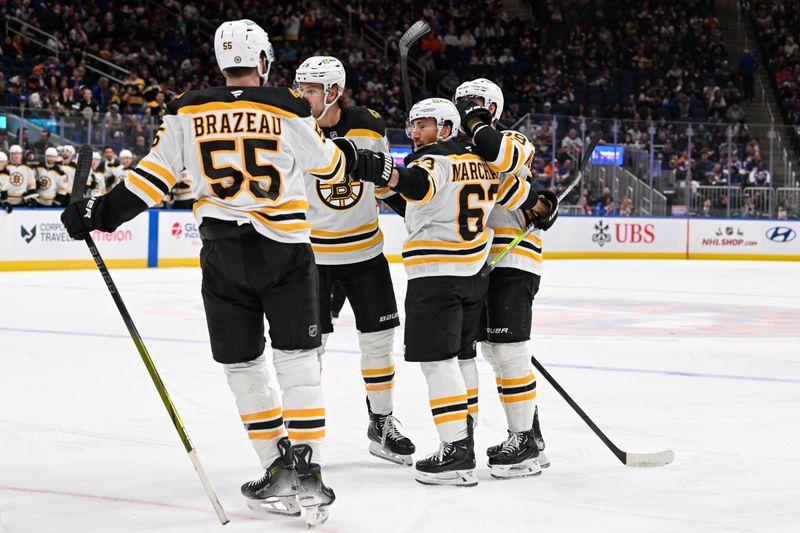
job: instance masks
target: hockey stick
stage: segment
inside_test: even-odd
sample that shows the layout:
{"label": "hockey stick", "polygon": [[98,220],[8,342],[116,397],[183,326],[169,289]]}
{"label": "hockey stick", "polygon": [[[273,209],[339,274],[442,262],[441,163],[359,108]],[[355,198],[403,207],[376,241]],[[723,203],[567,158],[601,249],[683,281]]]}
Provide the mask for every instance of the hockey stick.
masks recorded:
{"label": "hockey stick", "polygon": [[629,453],[622,450],[615,445],[597,426],[539,362],[533,355],[530,360],[535,367],[547,380],[591,429],[624,465],[632,467],[655,467],[669,465],[674,459],[674,453],[671,449],[655,453]]}
{"label": "hockey stick", "polygon": [[[563,200],[581,180],[592,155],[601,138],[599,134],[594,134],[590,139],[589,145],[584,154],[577,173],[568,183],[566,187],[558,196],[559,205]],[[499,262],[515,248],[520,242],[526,238],[528,234],[536,228],[532,223],[516,237],[493,259],[481,269],[480,274],[483,278],[487,277]]]}
{"label": "hockey stick", "polygon": [[404,95],[407,114],[413,105],[408,70],[408,54],[412,46],[425,35],[432,30],[426,21],[420,20],[412,25],[401,37],[399,43],[400,64]]}
{"label": "hockey stick", "polygon": [[[84,239],[113,299],[133,341],[151,377],[177,432],[222,525],[228,524],[229,520],[201,464],[191,441],[185,430],[181,419],[159,375],[138,331],[104,262],[90,234],[87,234]],[[83,198],[91,168],[92,156],[92,147],[85,143],[80,150],[74,180],[71,204]]]}

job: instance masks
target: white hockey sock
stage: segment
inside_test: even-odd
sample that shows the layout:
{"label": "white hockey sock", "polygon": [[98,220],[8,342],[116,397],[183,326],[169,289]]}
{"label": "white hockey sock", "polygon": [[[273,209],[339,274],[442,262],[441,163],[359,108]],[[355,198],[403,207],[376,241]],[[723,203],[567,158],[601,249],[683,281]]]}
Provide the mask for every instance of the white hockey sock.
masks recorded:
{"label": "white hockey sock", "polygon": [[359,333],[359,345],[362,353],[361,358],[361,370],[372,413],[384,415],[390,414],[393,410],[393,394],[395,369],[392,352],[394,333],[394,328],[377,332]]}
{"label": "white hockey sock", "polygon": [[531,429],[536,400],[536,383],[526,341],[517,343],[494,343],[492,349],[494,357],[501,373],[502,400],[508,423],[508,429],[513,432],[527,431]]}
{"label": "white hockey sock", "polygon": [[478,421],[478,400],[479,380],[475,358],[458,361],[460,369],[467,391],[468,412],[473,420],[473,427],[477,429]]}
{"label": "white hockey sock", "polygon": [[432,415],[442,442],[454,442],[467,437],[467,427],[466,420],[468,409],[466,387],[455,357],[444,361],[428,362],[422,362],[421,367],[427,382]]}
{"label": "white hockey sock", "polygon": [[268,468],[279,455],[276,444],[279,439],[285,435],[282,413],[278,393],[270,385],[270,378],[263,355],[250,362],[223,365],[229,386],[234,396],[241,419],[264,469]]}
{"label": "white hockey sock", "polygon": [[313,462],[320,463],[322,458],[321,446],[325,436],[325,412],[321,384],[319,362],[315,350],[274,350],[274,360],[278,381],[283,392],[284,417],[292,445],[304,443],[311,446],[313,453]]}
{"label": "white hockey sock", "polygon": [[501,404],[503,403],[503,399],[501,381],[501,369],[497,363],[496,359],[493,352],[493,344],[488,342],[481,342],[481,353],[485,360],[492,366],[495,377],[496,388]]}

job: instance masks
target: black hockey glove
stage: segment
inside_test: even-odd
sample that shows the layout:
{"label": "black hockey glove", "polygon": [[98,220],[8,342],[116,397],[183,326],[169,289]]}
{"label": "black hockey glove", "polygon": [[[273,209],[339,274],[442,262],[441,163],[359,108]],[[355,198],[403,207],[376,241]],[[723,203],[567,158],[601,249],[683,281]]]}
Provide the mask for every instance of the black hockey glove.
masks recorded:
{"label": "black hockey glove", "polygon": [[358,157],[356,145],[349,139],[341,137],[339,138],[333,139],[334,144],[343,152],[345,159],[345,175],[351,175],[356,169],[358,165]]}
{"label": "black hockey glove", "polygon": [[558,198],[554,193],[548,190],[537,191],[538,202],[545,204],[548,209],[546,213],[542,214],[538,214],[531,208],[523,211],[525,219],[526,226],[535,225],[533,226],[544,231],[548,230],[554,223],[558,216]]}
{"label": "black hockey glove", "polygon": [[13,210],[13,207],[8,203],[7,199],[8,195],[7,196],[7,191],[3,190],[4,191],[0,191],[0,205],[6,212],[10,214]]}
{"label": "black hockey glove", "polygon": [[77,240],[81,240],[92,231],[98,229],[105,231],[111,231],[108,229],[101,228],[100,217],[100,212],[103,201],[103,196],[97,196],[86,199],[82,199],[68,206],[62,213],[60,218],[71,238]]}
{"label": "black hockey glove", "polygon": [[473,102],[467,99],[463,99],[457,102],[456,107],[460,115],[461,121],[461,130],[471,139],[474,135],[477,129],[482,125],[487,125],[491,126],[492,120],[492,116],[488,109]]}
{"label": "black hockey glove", "polygon": [[364,181],[373,183],[379,187],[387,187],[392,175],[394,168],[394,161],[390,154],[382,152],[375,152],[364,149],[358,149],[358,164],[353,177],[358,181]]}

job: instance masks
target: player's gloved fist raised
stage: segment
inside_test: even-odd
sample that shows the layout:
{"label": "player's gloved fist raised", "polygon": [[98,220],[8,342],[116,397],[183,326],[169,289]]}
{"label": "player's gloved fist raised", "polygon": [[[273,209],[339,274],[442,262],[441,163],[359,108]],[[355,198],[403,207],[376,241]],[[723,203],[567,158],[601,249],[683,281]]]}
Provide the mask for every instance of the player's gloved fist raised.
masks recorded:
{"label": "player's gloved fist raised", "polygon": [[390,154],[382,152],[374,152],[370,150],[362,149],[358,149],[358,164],[355,172],[353,175],[356,180],[370,182],[380,187],[387,187],[392,175],[394,168],[394,161]]}
{"label": "player's gloved fist raised", "polygon": [[554,193],[548,190],[537,191],[538,201],[536,207],[524,210],[525,222],[527,226],[532,225],[544,231],[548,230],[554,223],[558,216],[558,198]]}
{"label": "player's gloved fist raised", "polygon": [[99,208],[102,202],[102,198],[98,196],[80,200],[68,206],[62,213],[60,218],[71,238],[78,240],[82,240],[87,234],[96,229],[100,229],[98,221],[99,219]]}
{"label": "player's gloved fist raised", "polygon": [[488,109],[468,99],[461,99],[456,103],[456,107],[460,115],[461,121],[461,130],[468,136],[472,138],[479,126],[486,125],[491,125],[492,120],[492,116]]}

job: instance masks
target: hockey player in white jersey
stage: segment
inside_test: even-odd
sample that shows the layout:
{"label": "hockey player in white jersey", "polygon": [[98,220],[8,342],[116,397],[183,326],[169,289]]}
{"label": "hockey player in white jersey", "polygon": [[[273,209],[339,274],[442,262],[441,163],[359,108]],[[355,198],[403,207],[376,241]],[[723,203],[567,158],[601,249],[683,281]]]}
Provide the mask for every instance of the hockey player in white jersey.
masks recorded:
{"label": "hockey player in white jersey", "polygon": [[[308,102],[290,88],[264,88],[273,54],[266,32],[251,20],[224,22],[217,30],[214,40],[217,63],[226,78],[227,86],[188,92],[170,102],[150,151],[118,186],[104,196],[81,201],[68,207],[61,217],[71,236],[79,238],[92,229],[111,231],[147,208],[160,202],[184,168],[194,177],[193,188],[199,198],[193,207],[204,243],[201,251],[202,291],[213,357],[222,364],[244,427],[266,471],[262,478],[241,486],[250,506],[296,516],[304,506],[309,524],[323,523],[335,498],[333,491],[323,484],[319,462],[325,431],[325,415],[317,354],[320,343],[317,273],[311,246],[304,181],[306,174],[324,182],[340,182],[358,163],[359,155],[349,140],[327,141],[311,113]],[[264,315],[268,321],[275,369],[283,400],[272,387],[265,363]]]}
{"label": "hockey player in white jersey", "polygon": [[133,161],[134,160],[132,152],[126,149],[120,150],[119,159],[119,164],[114,165],[106,160],[106,187],[108,191],[112,189],[124,180],[128,173],[134,168]]}
{"label": "hockey player in white jersey", "polygon": [[[333,332],[331,294],[337,284],[342,287],[354,311],[361,355],[361,372],[365,383],[369,421],[367,434],[370,441],[369,453],[396,463],[411,465],[415,448],[412,442],[400,432],[392,415],[395,367],[392,353],[395,328],[400,325],[388,262],[383,254],[383,237],[378,224],[377,196],[390,201],[400,199],[399,195],[387,189],[377,190],[373,183],[353,181],[349,176],[344,182],[325,183],[312,179],[306,180],[312,246],[319,273],[319,296],[322,332],[321,361],[328,335]],[[379,114],[365,107],[342,105],[346,80],[345,69],[338,59],[328,56],[314,56],[303,61],[294,76],[298,90],[309,102],[312,112],[327,138],[349,138],[358,147],[388,154],[389,150],[384,123]]]}
{"label": "hockey player in white jersey", "polygon": [[[405,218],[409,235],[403,247],[403,260],[409,280],[406,298],[405,359],[420,362],[428,385],[430,407],[441,441],[438,452],[416,463],[416,478],[419,483],[472,486],[476,485],[472,416],[468,416],[468,391],[457,360],[475,358],[475,343],[480,333],[480,322],[488,280],[478,275],[489,254],[492,234],[485,221],[496,202],[510,209],[542,208],[528,182],[518,178],[514,170],[529,156],[524,145],[514,145],[510,154],[497,152],[495,158],[487,160],[474,153],[473,146],[464,142],[448,142],[456,136],[461,119],[455,105],[448,100],[434,98],[415,103],[409,114],[409,133],[416,151],[406,158],[406,168],[394,168],[393,160],[381,153],[360,160],[355,174],[358,179],[372,180],[371,164],[384,169],[376,183],[401,193],[408,202]],[[502,180],[498,172],[507,172]]]}
{"label": "hockey player in white jersey", "polygon": [[[491,271],[484,318],[484,330],[481,337],[481,352],[493,368],[499,396],[507,419],[508,437],[502,444],[490,447],[487,451],[491,472],[494,477],[506,478],[536,475],[549,465],[539,424],[536,400],[536,384],[527,343],[530,338],[533,300],[538,291],[542,272],[542,248],[541,231],[551,226],[557,216],[557,209],[553,217],[533,231]],[[501,88],[489,80],[480,78],[463,83],[456,89],[454,100],[462,106],[472,103],[487,109],[491,116],[486,120],[493,129],[503,112],[504,99]],[[490,261],[532,221],[521,211],[514,212],[495,208],[489,216],[489,226],[494,230]],[[501,140],[507,145],[515,142],[531,144],[521,133],[504,130]],[[542,191],[545,200],[557,206],[557,198],[550,191]],[[518,170],[527,176],[533,153],[531,146],[531,158]]]}
{"label": "hockey player in white jersey", "polygon": [[[60,164],[61,169],[67,177],[66,184],[67,193],[71,193],[74,180],[74,176],[76,168],[75,163],[76,163],[75,158],[76,152],[74,147],[70,145],[64,145],[61,151],[62,161]],[[68,197],[67,202],[70,201]]]}
{"label": "hockey player in white jersey", "polygon": [[50,147],[45,150],[45,160],[44,165],[36,166],[37,176],[37,191],[38,195],[37,199],[39,207],[49,207],[67,205],[68,183],[68,177],[61,168],[58,162],[58,154],[56,148]]}
{"label": "hockey player in white jersey", "polygon": [[98,152],[93,152],[90,175],[87,181],[87,185],[86,196],[88,197],[101,195],[107,193],[106,184],[105,173],[101,164],[102,160],[102,155]]}
{"label": "hockey player in white jersey", "polygon": [[9,175],[7,169],[8,161],[8,157],[5,152],[0,151],[0,205],[6,212],[11,213],[13,208],[8,202]]}
{"label": "hockey player in white jersey", "polygon": [[9,149],[9,155],[10,161],[6,167],[9,176],[8,180],[7,201],[12,206],[20,206],[33,207],[37,205],[37,187],[36,172],[34,168],[23,162],[23,149],[18,145],[12,145]]}

